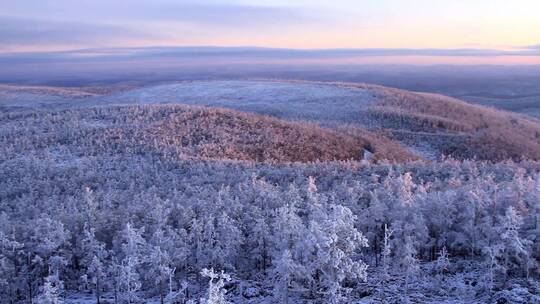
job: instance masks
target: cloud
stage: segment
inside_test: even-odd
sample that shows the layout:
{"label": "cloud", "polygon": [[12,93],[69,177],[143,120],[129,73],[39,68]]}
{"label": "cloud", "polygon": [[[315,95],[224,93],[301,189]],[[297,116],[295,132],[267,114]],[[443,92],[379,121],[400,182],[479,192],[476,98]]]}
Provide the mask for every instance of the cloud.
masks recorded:
{"label": "cloud", "polygon": [[41,20],[0,16],[0,45],[36,45],[75,44],[104,43],[116,41],[133,39],[133,37],[148,38],[157,37],[157,35],[139,31],[119,26],[94,23],[70,22],[65,22]]}
{"label": "cloud", "polygon": [[[163,79],[184,75],[191,75],[196,78],[211,70],[217,74],[237,67],[241,72],[244,66],[249,70],[257,69],[266,71],[281,67],[287,70],[296,67],[317,67],[329,65],[340,65],[340,70],[345,66],[376,65],[380,64],[405,65],[464,64],[481,65],[537,65],[540,57],[540,50],[513,51],[463,49],[459,50],[443,49],[337,49],[315,50],[229,47],[144,47],[140,48],[102,48],[84,49],[72,51],[48,52],[0,53],[0,80],[11,82],[21,79],[39,80],[46,79],[63,79],[68,82],[75,81],[80,78],[125,79],[132,77]],[[530,58],[524,56],[538,56]]]}
{"label": "cloud", "polygon": [[479,57],[502,56],[531,56],[540,55],[540,53],[533,50],[519,51],[511,51],[491,49],[419,49],[397,48],[392,49],[360,49],[328,50],[322,52],[330,55],[333,54],[340,54],[350,56],[436,56],[459,57]]}
{"label": "cloud", "polygon": [[298,49],[285,49],[245,47],[136,47],[134,48],[96,48],[57,52],[0,53],[0,64],[39,63],[53,64],[58,63],[74,64],[81,63],[101,63],[130,62],[134,64],[148,61],[155,63],[159,62],[201,64],[216,62],[232,63],[241,61],[246,62],[275,62],[281,60],[292,62],[305,60],[318,61],[316,60],[380,57],[402,57],[417,56],[440,57],[494,57],[513,56],[517,57],[524,56],[540,56],[540,49],[536,50],[512,51],[481,49],[322,49],[318,50]]}
{"label": "cloud", "polygon": [[289,24],[301,23],[307,20],[315,18],[299,10],[282,7],[268,7],[241,5],[227,5],[219,4],[215,5],[187,4],[169,4],[162,7],[152,5],[144,6],[140,6],[136,9],[130,11],[125,17],[141,20],[162,21],[177,23],[186,23],[224,27],[253,26],[261,27]]}
{"label": "cloud", "polygon": [[120,47],[133,45],[141,41],[146,45],[154,43],[165,44],[169,41],[189,43],[195,41],[216,41],[255,34],[279,34],[286,28],[293,26],[305,26],[309,24],[318,24],[317,13],[309,10],[279,6],[272,7],[253,5],[245,5],[203,1],[199,2],[160,0],[105,1],[101,0],[87,1],[69,1],[61,0],[41,1],[20,1],[0,3],[0,41],[0,50],[7,49],[16,50],[18,46],[33,45],[59,45],[59,49],[66,49],[66,45],[91,48],[108,45]]}
{"label": "cloud", "polygon": [[374,56],[378,57],[391,56],[415,56],[478,57],[501,56],[540,56],[540,47],[538,50],[534,49],[521,51],[511,51],[488,49],[417,49],[395,48],[391,49],[383,48],[349,49],[291,49],[248,47],[158,47],[124,48],[96,49],[80,50],[71,52],[71,55],[87,57],[92,54],[102,54],[106,57],[139,58],[165,58],[218,57],[235,57],[275,59],[332,58],[355,57],[367,57]]}
{"label": "cloud", "polygon": [[106,1],[102,0],[84,1],[61,0],[37,1],[20,0],[0,4],[0,10],[6,12],[12,12],[13,16],[24,16],[34,18],[44,18],[58,20],[68,20],[73,17],[79,20],[101,21],[110,20],[121,23],[153,22],[166,23],[188,23],[200,25],[216,25],[220,27],[234,27],[242,25],[257,26],[272,26],[278,24],[291,24],[314,18],[314,12],[309,10],[282,6],[267,6],[239,4],[204,0],[194,1],[178,0],[174,1],[168,0],[154,0]]}

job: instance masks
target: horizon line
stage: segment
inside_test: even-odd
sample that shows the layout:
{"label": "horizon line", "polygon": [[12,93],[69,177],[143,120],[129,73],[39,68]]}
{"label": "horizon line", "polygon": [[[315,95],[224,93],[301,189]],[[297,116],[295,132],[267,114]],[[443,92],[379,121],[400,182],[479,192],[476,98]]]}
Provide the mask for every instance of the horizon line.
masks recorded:
{"label": "horizon line", "polygon": [[112,47],[106,46],[102,47],[82,48],[77,48],[61,50],[27,51],[0,51],[0,56],[34,55],[55,54],[95,54],[100,52],[115,51],[154,51],[191,50],[212,51],[229,51],[276,52],[291,52],[300,55],[304,53],[308,54],[319,53],[319,55],[380,56],[475,56],[483,57],[486,56],[498,57],[503,56],[540,56],[540,46],[538,45],[515,47],[511,49],[461,47],[459,48],[385,48],[377,47],[355,48],[297,48],[254,46],[247,45],[243,46],[198,45],[186,45],[182,46],[166,45],[155,45],[153,46],[132,46]]}

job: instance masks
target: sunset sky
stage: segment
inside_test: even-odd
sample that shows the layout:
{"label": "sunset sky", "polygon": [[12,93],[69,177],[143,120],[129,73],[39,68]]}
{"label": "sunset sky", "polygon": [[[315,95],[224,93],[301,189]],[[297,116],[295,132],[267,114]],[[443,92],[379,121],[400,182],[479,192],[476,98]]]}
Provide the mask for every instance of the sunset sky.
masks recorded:
{"label": "sunset sky", "polygon": [[[535,54],[540,53],[540,0],[406,0],[336,0],[332,1],[312,0],[263,0],[259,1],[237,0],[64,0],[17,0],[13,1],[0,1],[0,52],[44,52],[80,49],[164,46],[170,47],[189,46],[249,46],[296,49],[376,48],[391,49],[481,49],[528,52]],[[518,62],[527,62],[528,58],[519,58]]]}

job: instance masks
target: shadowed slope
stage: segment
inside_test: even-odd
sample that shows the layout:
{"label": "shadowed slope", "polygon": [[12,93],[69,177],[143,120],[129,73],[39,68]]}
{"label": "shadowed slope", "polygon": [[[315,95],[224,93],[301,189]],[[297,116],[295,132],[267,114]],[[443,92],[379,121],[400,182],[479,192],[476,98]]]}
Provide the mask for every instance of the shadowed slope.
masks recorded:
{"label": "shadowed slope", "polygon": [[456,99],[436,94],[418,93],[409,92],[396,89],[386,88],[380,91],[377,102],[366,110],[366,114],[375,120],[380,127],[392,130],[396,137],[406,141],[412,138],[423,141],[431,141],[432,145],[437,146],[441,153],[460,158],[476,158],[495,161],[511,158],[516,160],[521,158],[540,159],[540,122],[536,119],[512,113],[472,104]]}

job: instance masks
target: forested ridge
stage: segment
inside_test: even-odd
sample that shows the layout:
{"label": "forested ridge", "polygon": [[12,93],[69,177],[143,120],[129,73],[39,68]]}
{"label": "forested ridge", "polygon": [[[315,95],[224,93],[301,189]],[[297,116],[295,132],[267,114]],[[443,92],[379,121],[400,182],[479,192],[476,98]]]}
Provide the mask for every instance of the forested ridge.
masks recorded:
{"label": "forested ridge", "polygon": [[[347,303],[366,300],[386,303],[453,302],[464,303],[538,303],[540,291],[540,162],[526,160],[497,162],[445,159],[437,162],[417,161],[405,163],[343,159],[305,162],[263,161],[238,157],[194,157],[189,150],[176,149],[168,126],[147,117],[167,113],[174,116],[169,107],[129,107],[129,111],[145,115],[99,117],[101,110],[74,111],[65,116],[44,112],[3,113],[0,135],[0,298],[3,303],[60,303],[80,296],[101,303],[142,303],[150,301],[169,303]],[[316,131],[329,137],[340,136],[339,143],[357,140],[331,131]],[[218,135],[243,140],[243,134],[231,135],[225,129]],[[145,121],[137,124],[129,123],[130,116]],[[219,120],[232,113],[217,111]]]}

